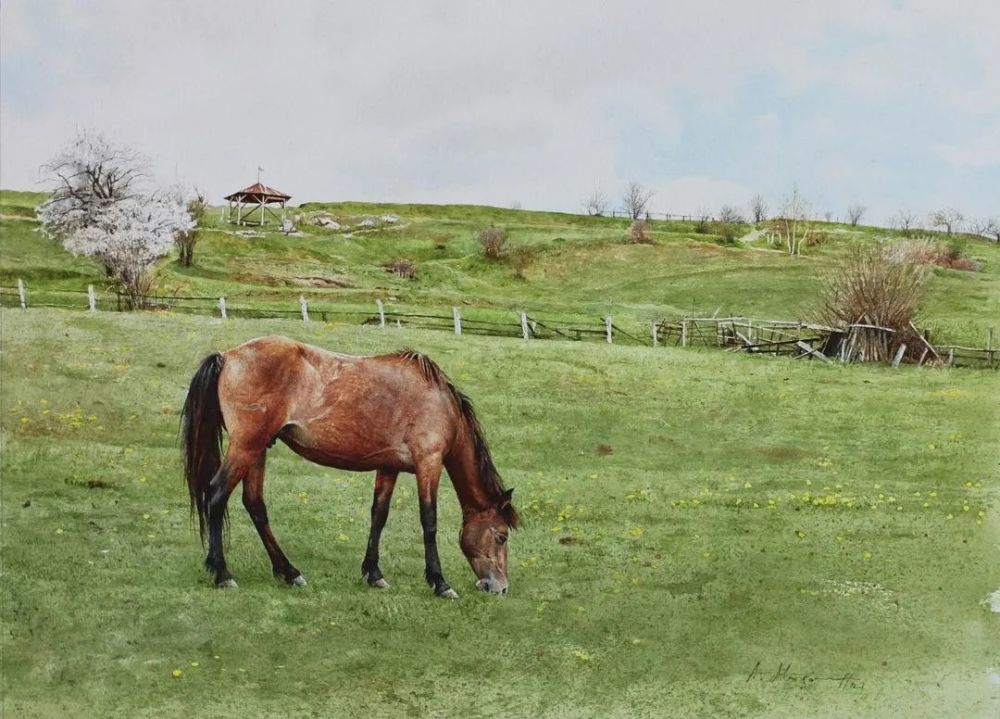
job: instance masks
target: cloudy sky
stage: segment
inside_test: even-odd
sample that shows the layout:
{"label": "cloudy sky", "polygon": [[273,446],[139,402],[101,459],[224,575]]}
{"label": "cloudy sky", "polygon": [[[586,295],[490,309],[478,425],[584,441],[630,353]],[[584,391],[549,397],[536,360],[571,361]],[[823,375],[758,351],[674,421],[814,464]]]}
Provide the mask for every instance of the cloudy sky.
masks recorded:
{"label": "cloudy sky", "polygon": [[995,0],[918,0],[591,2],[381,2],[367,3],[147,0],[3,0],[0,16],[0,186],[21,189],[38,188],[39,166],[80,127],[95,127],[153,156],[159,179],[197,184],[215,199],[254,180],[260,163],[265,181],[293,195],[293,201],[350,200],[481,203],[576,211],[595,186],[617,199],[625,182],[635,179],[655,189],[652,210],[678,212],[745,203],[755,191],[766,195],[774,207],[795,182],[817,211],[842,215],[849,202],[864,202],[877,223],[902,209],[920,214],[950,204],[972,215],[1000,214],[1000,3]]}

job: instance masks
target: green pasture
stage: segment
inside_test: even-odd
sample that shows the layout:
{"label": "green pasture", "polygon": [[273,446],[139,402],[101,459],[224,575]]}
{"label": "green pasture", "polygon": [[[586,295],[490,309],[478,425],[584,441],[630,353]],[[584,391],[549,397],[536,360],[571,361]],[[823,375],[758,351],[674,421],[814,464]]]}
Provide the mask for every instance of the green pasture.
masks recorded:
{"label": "green pasture", "polygon": [[[192,268],[181,267],[174,256],[163,260],[158,269],[158,292],[165,295],[226,296],[230,306],[296,312],[302,294],[316,311],[358,311],[372,316],[376,297],[391,311],[450,315],[452,305],[460,307],[467,318],[509,322],[515,332],[518,311],[544,321],[600,327],[600,318],[611,313],[616,325],[645,339],[650,320],[688,315],[741,315],[764,319],[816,319],[816,302],[823,278],[855,243],[899,240],[897,233],[879,228],[819,223],[824,241],[805,248],[801,257],[792,258],[764,239],[726,244],[718,235],[698,233],[693,222],[653,221],[652,245],[624,244],[628,220],[475,206],[338,203],[312,203],[288,210],[289,217],[301,216],[301,236],[284,236],[271,223],[259,237],[237,237],[235,227],[221,221],[221,208],[210,209]],[[20,276],[27,284],[30,300],[40,304],[74,302],[85,307],[86,298],[47,295],[48,290],[82,290],[94,283],[102,305],[112,306],[101,269],[94,261],[69,255],[40,234],[32,210],[45,195],[0,191],[0,284],[12,286]],[[1000,314],[1000,246],[981,238],[962,236],[949,239],[980,264],[980,272],[935,269],[920,322],[938,342],[985,346],[987,332]],[[481,255],[473,234],[492,224],[506,228],[513,248],[527,248],[532,257],[519,278],[508,262],[489,261]],[[385,271],[382,264],[408,258],[416,265],[416,279],[402,279]],[[397,214],[401,221],[369,229],[356,226],[363,217]],[[322,212],[338,219],[345,227],[334,232],[307,222]],[[4,302],[8,307],[17,298],[5,290]],[[357,315],[342,321],[357,323]]]}
{"label": "green pasture", "polygon": [[[999,515],[1000,375],[984,371],[832,365],[692,350],[498,339],[315,322],[1,309],[2,509],[2,712],[5,717],[479,717],[995,717],[1000,706],[1000,618],[983,601],[1000,587]],[[232,503],[228,559],[240,589],[216,591],[200,567],[204,554],[190,520],[177,443],[178,415],[191,375],[204,354],[273,332],[341,351],[370,354],[408,346],[429,353],[475,401],[498,463],[525,521],[511,541],[511,593],[505,599],[478,593],[456,542],[461,513],[447,483],[442,486],[440,546],[446,576],[462,597],[457,603],[434,598],[425,584],[415,484],[401,480],[384,535],[382,568],[393,587],[372,591],[359,578],[373,478],[313,466],[279,445],[269,452],[267,498],[274,531],[310,586],[294,590],[271,578],[269,562],[238,499]],[[398,210],[409,226],[348,240],[313,229],[306,238],[247,240],[210,232],[191,271],[166,261],[162,280],[193,292],[252,291],[263,299],[289,301],[301,291],[284,280],[304,272],[348,275],[356,288],[322,291],[346,302],[391,294],[416,305],[444,305],[460,297],[489,306],[620,304],[638,314],[695,307],[775,314],[809,295],[818,270],[840,250],[828,245],[799,260],[750,249],[721,247],[666,226],[652,248],[620,245],[621,222],[469,208]],[[100,281],[93,265],[55,252],[10,210],[4,193],[2,276],[63,288]],[[945,272],[935,277],[926,316],[956,333],[983,329],[997,301],[996,250],[983,243],[984,271],[976,276]],[[470,231],[486,220],[509,221],[513,240],[544,248],[525,281],[475,256]],[[421,279],[397,282],[377,268],[377,261],[398,254],[416,256]],[[439,257],[431,236],[447,232],[451,238]]]}

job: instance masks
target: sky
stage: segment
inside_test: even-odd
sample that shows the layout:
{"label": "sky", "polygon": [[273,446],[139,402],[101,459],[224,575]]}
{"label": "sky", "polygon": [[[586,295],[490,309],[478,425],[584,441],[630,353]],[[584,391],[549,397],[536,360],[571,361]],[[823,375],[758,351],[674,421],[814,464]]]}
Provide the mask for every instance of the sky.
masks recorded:
{"label": "sky", "polygon": [[882,224],[900,210],[924,217],[932,210],[953,205],[970,217],[1000,216],[1000,3],[995,0],[907,0],[628,2],[309,2],[100,0],[5,0],[0,8],[0,187],[44,190],[39,168],[82,128],[94,128],[151,156],[159,181],[199,186],[213,201],[256,180],[259,165],[265,182],[292,195],[294,200],[471,203],[577,212],[596,187],[619,206],[624,184],[635,180],[654,191],[650,210],[687,214],[731,204],[745,208],[752,194],[762,193],[774,210],[796,185],[817,214],[842,217],[851,202],[868,206],[867,221]]}

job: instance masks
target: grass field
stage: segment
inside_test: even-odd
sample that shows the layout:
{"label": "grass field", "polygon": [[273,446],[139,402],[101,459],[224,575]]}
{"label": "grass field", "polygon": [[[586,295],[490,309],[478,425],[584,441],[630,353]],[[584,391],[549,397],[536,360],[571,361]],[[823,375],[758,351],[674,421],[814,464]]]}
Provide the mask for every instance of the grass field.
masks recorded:
{"label": "grass field", "polygon": [[[1000,376],[965,370],[832,366],[701,351],[474,338],[418,331],[158,315],[2,310],[2,691],[4,716],[196,717],[229,716],[858,717],[996,717],[1000,703],[1000,617],[981,602],[1000,586],[1000,520],[997,513]],[[440,544],[446,576],[463,597],[458,603],[434,599],[425,585],[413,480],[400,482],[384,539],[382,567],[393,588],[373,591],[359,581],[373,478],[311,466],[280,445],[269,452],[267,494],[274,532],[311,584],[298,591],[277,583],[250,522],[235,501],[228,557],[240,589],[215,591],[201,568],[203,553],[189,517],[177,446],[178,413],[191,375],[203,354],[267,333],[282,333],[333,349],[366,354],[408,346],[430,353],[476,402],[497,460],[526,521],[511,541],[511,594],[504,599],[478,594],[456,541],[460,513],[449,488],[442,491]],[[619,252],[754,258],[758,278],[786,276],[788,258],[671,239],[654,248],[626,248],[595,236],[549,255],[522,285],[472,257],[467,225],[461,225],[451,261],[437,260],[426,276],[455,270],[455,280],[424,293],[423,279],[407,297],[438,301],[453,293],[510,302],[512,286],[541,299],[547,287],[567,285],[566,298],[596,298],[553,269],[575,255],[615,268]],[[44,253],[5,224],[3,277],[37,268],[35,280],[67,285],[95,279],[87,263]],[[647,265],[623,262],[618,279],[637,278],[614,299],[686,307],[690,298]],[[995,274],[972,278],[945,273],[935,279],[934,312],[982,326],[983,317],[942,288],[979,288],[996,303]],[[214,293],[240,242],[219,232],[207,240],[189,286]],[[306,248],[301,239],[281,246],[276,238],[245,264],[256,274]],[[302,262],[325,266],[334,255],[350,268],[363,242],[329,239],[337,251]],[[352,273],[368,292],[405,289],[374,270]],[[753,297],[769,312],[767,293],[734,285],[727,296],[736,307]],[[705,273],[701,297],[704,303],[734,276]],[[812,270],[793,269],[787,275],[805,283]],[[389,254],[389,235],[372,240]],[[168,263],[168,277],[188,277]]]}
{"label": "grass field", "polygon": [[[160,293],[227,297],[232,306],[247,305],[297,311],[299,294],[305,294],[313,308],[373,312],[376,297],[398,311],[431,311],[447,315],[454,304],[468,317],[517,322],[515,312],[525,311],[540,319],[586,319],[599,328],[599,318],[610,313],[618,325],[646,338],[650,321],[686,313],[780,319],[815,319],[815,304],[824,276],[855,244],[899,237],[888,229],[819,223],[827,240],[805,249],[802,257],[792,258],[762,240],[728,246],[713,234],[698,234],[693,223],[653,221],[653,245],[624,244],[627,220],[475,206],[315,203],[288,212],[309,217],[324,211],[342,220],[346,229],[331,231],[302,222],[303,237],[288,237],[265,227],[264,237],[239,237],[219,219],[220,208],[210,210],[192,268],[181,267],[174,258],[165,258],[158,270]],[[921,321],[936,341],[985,346],[987,330],[1000,314],[1000,245],[960,235],[950,240],[981,265],[980,272],[934,269]],[[50,289],[84,290],[89,282],[99,289],[107,283],[96,262],[71,256],[39,235],[32,210],[45,195],[0,191],[0,284],[12,285],[20,276],[37,299]],[[486,261],[476,247],[474,232],[492,223],[507,229],[512,246],[530,248],[534,259],[519,279],[507,263]],[[399,279],[383,270],[382,263],[406,257],[416,264],[416,280]],[[360,230],[353,225],[366,215],[398,214],[399,225]]]}

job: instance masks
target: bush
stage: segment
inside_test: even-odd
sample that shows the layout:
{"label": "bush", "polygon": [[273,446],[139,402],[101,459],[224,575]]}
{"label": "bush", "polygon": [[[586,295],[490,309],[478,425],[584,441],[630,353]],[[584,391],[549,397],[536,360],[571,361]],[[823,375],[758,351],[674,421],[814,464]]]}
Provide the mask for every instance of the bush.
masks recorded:
{"label": "bush", "polygon": [[654,244],[651,234],[651,228],[648,221],[638,220],[631,223],[626,236],[626,241],[631,244]]}
{"label": "bush", "polygon": [[444,233],[436,234],[432,237],[435,249],[439,251],[442,251],[446,249],[448,241],[450,239],[448,235]]}
{"label": "bush", "polygon": [[920,266],[949,268],[965,271],[978,271],[978,265],[973,261],[963,256],[961,248],[956,243],[945,243],[929,239],[921,240],[907,240],[893,244],[887,249],[886,256],[888,260],[898,263],[907,263]]}
{"label": "bush", "polygon": [[805,244],[808,246],[817,246],[825,244],[831,240],[831,234],[823,230],[814,230],[806,237]]}
{"label": "bush", "polygon": [[416,279],[416,270],[415,263],[408,259],[403,258],[387,262],[382,264],[383,269],[394,274],[401,279]]}
{"label": "bush", "polygon": [[708,212],[701,211],[697,217],[694,227],[694,232],[701,234],[708,234],[710,229],[711,216]]}
{"label": "bush", "polygon": [[481,247],[486,258],[492,260],[497,261],[503,259],[507,252],[507,235],[505,230],[499,227],[492,226],[479,230],[476,234],[476,238]]}
{"label": "bush", "polygon": [[514,277],[520,279],[525,279],[525,270],[531,265],[535,258],[535,253],[531,248],[524,246],[519,246],[510,250],[507,257]]}
{"label": "bush", "polygon": [[736,244],[737,237],[742,234],[741,227],[737,224],[730,222],[719,222],[713,224],[713,232],[721,238],[721,243],[727,245],[732,245]]}

